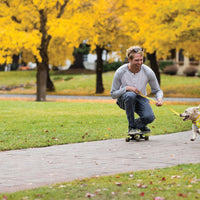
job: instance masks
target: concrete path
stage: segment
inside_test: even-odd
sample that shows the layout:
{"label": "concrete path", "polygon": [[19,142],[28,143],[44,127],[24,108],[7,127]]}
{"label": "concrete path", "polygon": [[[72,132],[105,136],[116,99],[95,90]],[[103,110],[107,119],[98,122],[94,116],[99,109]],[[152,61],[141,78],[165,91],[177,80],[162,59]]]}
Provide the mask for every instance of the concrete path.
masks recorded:
{"label": "concrete path", "polygon": [[0,152],[0,193],[8,192],[12,192],[25,189],[33,188],[54,183],[65,182],[87,177],[107,175],[116,174],[116,173],[140,170],[160,168],[186,163],[200,163],[200,135],[195,142],[190,141],[191,135],[191,131],[177,133],[159,136],[150,136],[150,141],[131,142],[127,143],[124,139],[116,139],[101,141],[62,145],[43,148],[35,148],[23,150],[19,150]]}
{"label": "concrete path", "polygon": [[[109,96],[82,96],[64,95],[46,95],[46,99],[51,101],[60,100],[60,101],[63,100],[75,99],[90,100],[111,100],[113,99]],[[0,94],[0,100],[2,99],[19,100],[29,100],[33,101],[36,99],[36,95],[28,94]],[[167,97],[166,98],[165,96],[164,101],[183,102],[199,102],[200,104],[200,98],[177,98],[171,97],[173,98]],[[112,100],[115,101],[117,100]],[[155,99],[154,97],[153,99]]]}

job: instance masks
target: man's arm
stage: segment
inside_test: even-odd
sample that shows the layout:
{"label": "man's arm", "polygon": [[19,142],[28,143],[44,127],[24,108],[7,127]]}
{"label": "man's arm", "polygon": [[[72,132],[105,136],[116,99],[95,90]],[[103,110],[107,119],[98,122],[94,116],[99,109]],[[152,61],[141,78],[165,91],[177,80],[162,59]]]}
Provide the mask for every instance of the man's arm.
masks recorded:
{"label": "man's arm", "polygon": [[155,106],[162,106],[163,104],[163,92],[160,87],[154,72],[152,71],[151,75],[150,76],[149,82],[151,89],[152,93],[155,94],[156,98],[157,99],[155,104],[157,105]]}

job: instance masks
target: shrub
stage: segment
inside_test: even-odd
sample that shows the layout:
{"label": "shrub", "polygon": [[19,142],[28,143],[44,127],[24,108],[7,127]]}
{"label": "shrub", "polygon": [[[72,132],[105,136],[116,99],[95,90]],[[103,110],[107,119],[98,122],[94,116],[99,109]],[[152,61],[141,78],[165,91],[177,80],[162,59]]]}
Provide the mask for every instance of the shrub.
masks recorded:
{"label": "shrub", "polygon": [[159,61],[158,64],[159,64],[159,68],[160,68],[162,72],[166,66],[173,65],[173,61]]}
{"label": "shrub", "polygon": [[183,61],[179,61],[178,64],[180,65],[184,65],[184,62]]}
{"label": "shrub", "polygon": [[190,66],[186,68],[183,72],[186,76],[195,76],[195,75],[198,70],[194,67],[192,66]]}
{"label": "shrub", "polygon": [[115,61],[117,62],[108,63],[104,63],[103,66],[103,70],[104,72],[111,71],[115,71],[124,63],[120,61]]}
{"label": "shrub", "polygon": [[199,65],[199,61],[190,61],[190,65]]}
{"label": "shrub", "polygon": [[169,65],[163,69],[163,72],[166,74],[172,75],[176,75],[178,70],[178,67],[175,65]]}

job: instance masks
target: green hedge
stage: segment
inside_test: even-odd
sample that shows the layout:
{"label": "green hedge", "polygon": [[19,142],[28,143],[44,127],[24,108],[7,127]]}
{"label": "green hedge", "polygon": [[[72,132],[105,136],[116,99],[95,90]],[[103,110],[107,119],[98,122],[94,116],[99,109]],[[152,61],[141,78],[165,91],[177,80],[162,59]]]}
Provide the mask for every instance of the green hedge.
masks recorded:
{"label": "green hedge", "polygon": [[159,68],[163,71],[164,68],[169,65],[173,65],[173,61],[158,61]]}
{"label": "green hedge", "polygon": [[115,61],[117,62],[108,63],[104,63],[103,66],[103,71],[105,72],[112,71],[116,71],[120,66],[124,64],[124,63],[120,61]]}

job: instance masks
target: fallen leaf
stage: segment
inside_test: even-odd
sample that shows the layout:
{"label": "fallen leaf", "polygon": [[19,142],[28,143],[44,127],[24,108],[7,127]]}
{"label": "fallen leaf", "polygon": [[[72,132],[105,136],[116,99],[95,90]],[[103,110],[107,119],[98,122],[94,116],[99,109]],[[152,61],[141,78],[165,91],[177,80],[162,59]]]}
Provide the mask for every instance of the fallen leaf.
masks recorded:
{"label": "fallen leaf", "polygon": [[60,185],[59,188],[63,188],[67,186],[65,185]]}
{"label": "fallen leaf", "polygon": [[154,197],[153,200],[165,200],[165,198],[163,197]]}
{"label": "fallen leaf", "polygon": [[200,179],[196,179],[196,177],[192,179],[188,182],[192,183],[196,183],[200,181]]}
{"label": "fallen leaf", "polygon": [[86,184],[81,184],[80,187],[85,187],[89,185]]}
{"label": "fallen leaf", "polygon": [[137,187],[140,188],[142,187],[142,184],[136,184]]}
{"label": "fallen leaf", "polygon": [[30,197],[26,196],[21,199],[23,200],[28,200],[29,198]]}
{"label": "fallen leaf", "polygon": [[7,197],[8,196],[4,195],[2,200],[7,200]]}
{"label": "fallen leaf", "polygon": [[123,184],[119,182],[115,182],[115,183],[117,186],[121,186]]}
{"label": "fallen leaf", "polygon": [[187,196],[186,194],[179,193],[178,196],[184,197],[188,197]]}
{"label": "fallen leaf", "polygon": [[147,188],[149,186],[145,185],[142,185],[142,188]]}
{"label": "fallen leaf", "polygon": [[145,194],[143,191],[140,195],[140,196],[144,196]]}
{"label": "fallen leaf", "polygon": [[97,189],[95,192],[96,195],[98,193],[101,192],[101,189]]}
{"label": "fallen leaf", "polygon": [[86,193],[85,197],[88,198],[94,197],[96,195],[91,193]]}
{"label": "fallen leaf", "polygon": [[139,188],[147,188],[148,186],[147,185],[137,184],[136,186]]}
{"label": "fallen leaf", "polygon": [[171,176],[171,179],[177,178],[181,178],[181,176],[177,175],[173,175],[175,176]]}
{"label": "fallen leaf", "polygon": [[162,181],[166,181],[166,178],[164,177],[163,176]]}

